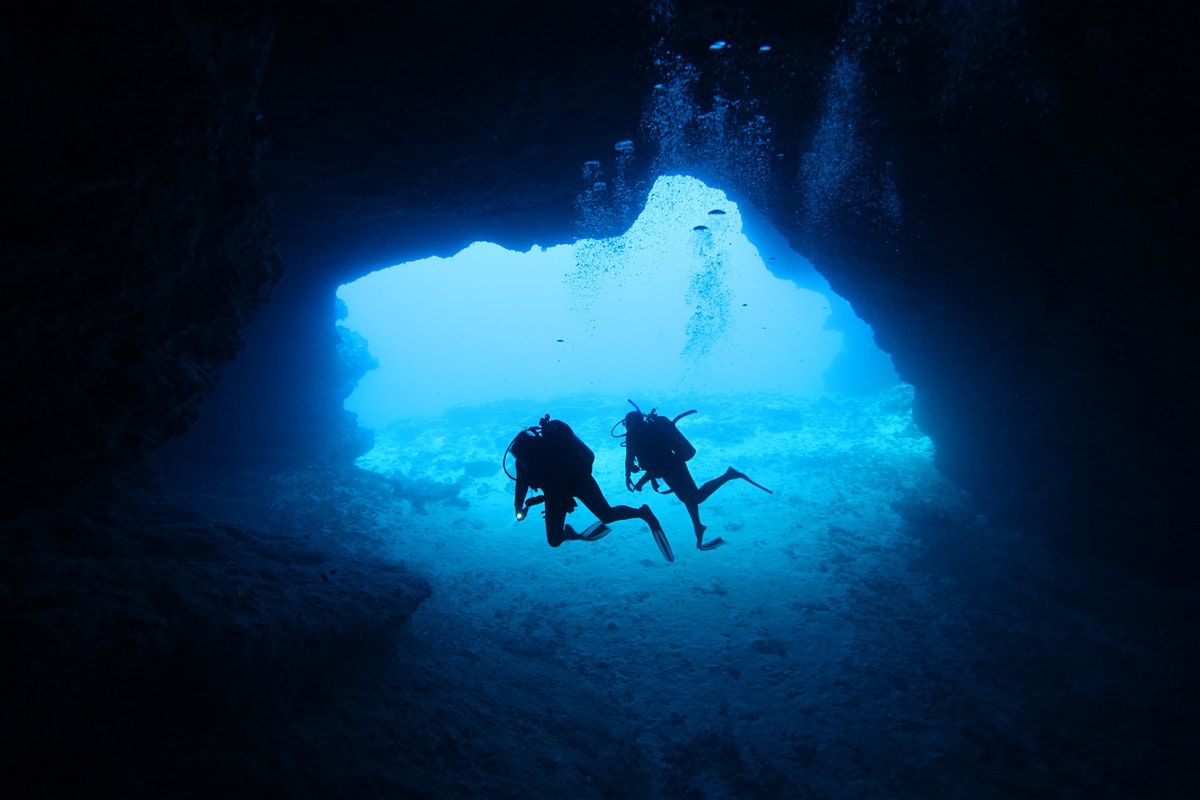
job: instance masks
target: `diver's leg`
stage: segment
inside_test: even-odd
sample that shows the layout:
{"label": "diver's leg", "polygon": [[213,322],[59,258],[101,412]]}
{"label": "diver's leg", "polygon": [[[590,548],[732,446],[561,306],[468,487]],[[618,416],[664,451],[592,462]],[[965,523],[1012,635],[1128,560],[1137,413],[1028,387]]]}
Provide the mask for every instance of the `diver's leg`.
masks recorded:
{"label": "diver's leg", "polygon": [[720,476],[709,481],[699,488],[698,493],[699,502],[703,502],[717,490],[729,481],[739,477],[744,478],[744,474],[740,473],[732,467],[729,467],[725,473]]}
{"label": "diver's leg", "polygon": [[581,479],[575,489],[575,495],[601,522],[605,523],[636,518],[646,518],[642,511],[626,505],[610,505],[604,496],[594,477],[589,475],[585,479]]}
{"label": "diver's leg", "polygon": [[693,523],[694,531],[698,545],[702,540],[703,535],[706,530],[706,526],[701,522],[699,514],[699,506],[695,503],[685,503],[686,508]]}
{"label": "diver's leg", "polygon": [[568,505],[561,498],[548,495],[545,505],[545,521],[547,542],[552,547],[558,547],[564,540],[578,537],[565,523]]}
{"label": "diver's leg", "polygon": [[701,550],[715,549],[724,543],[723,538],[717,537],[705,544],[703,538],[707,528],[702,524],[699,514],[699,504],[724,482],[731,478],[727,477],[711,489],[710,485],[717,481],[711,481],[705,485],[706,494],[703,489],[698,489],[685,463],[676,468],[663,477],[684,503],[693,522],[697,548]]}
{"label": "diver's leg", "polygon": [[577,487],[575,496],[594,514],[604,523],[626,519],[639,518],[646,522],[660,551],[668,562],[673,562],[674,558],[673,552],[659,521],[647,505],[642,505],[638,510],[626,505],[611,506],[604,497],[594,478],[589,474],[585,480],[581,480]]}
{"label": "diver's leg", "polygon": [[688,468],[685,463],[680,463],[664,473],[663,479],[675,494],[684,504],[693,523],[694,531],[699,547],[706,528],[701,522],[699,514],[699,504],[702,499]]}
{"label": "diver's leg", "polygon": [[604,523],[628,519],[639,518],[646,522],[665,558],[669,561],[673,561],[674,557],[661,525],[649,506],[645,504],[636,509],[626,505],[612,506],[607,502],[594,478],[589,475],[577,488],[576,496],[594,514]]}

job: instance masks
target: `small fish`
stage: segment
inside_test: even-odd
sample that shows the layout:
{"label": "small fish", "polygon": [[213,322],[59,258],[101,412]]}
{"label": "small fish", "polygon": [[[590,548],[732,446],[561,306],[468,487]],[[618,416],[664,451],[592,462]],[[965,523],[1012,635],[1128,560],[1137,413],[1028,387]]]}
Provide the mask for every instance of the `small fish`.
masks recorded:
{"label": "small fish", "polygon": [[708,227],[704,225],[698,225],[693,227],[693,231],[704,231],[708,230]]}
{"label": "small fish", "polygon": [[714,209],[707,212],[711,215],[724,215],[727,213],[721,209]]}

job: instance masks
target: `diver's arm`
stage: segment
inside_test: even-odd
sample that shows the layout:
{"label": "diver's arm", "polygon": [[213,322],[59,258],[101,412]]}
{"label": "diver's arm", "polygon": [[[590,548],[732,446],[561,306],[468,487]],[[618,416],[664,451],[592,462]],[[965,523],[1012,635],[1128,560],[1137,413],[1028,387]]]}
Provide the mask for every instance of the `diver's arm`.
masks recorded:
{"label": "diver's arm", "polygon": [[526,473],[518,461],[517,470],[517,476],[514,494],[514,508],[517,521],[523,520],[526,514],[525,505],[525,500],[529,487],[529,485]]}
{"label": "diver's arm", "polygon": [[634,455],[627,447],[625,461],[625,483],[629,491],[634,491],[634,487],[630,476],[640,470],[636,464]]}

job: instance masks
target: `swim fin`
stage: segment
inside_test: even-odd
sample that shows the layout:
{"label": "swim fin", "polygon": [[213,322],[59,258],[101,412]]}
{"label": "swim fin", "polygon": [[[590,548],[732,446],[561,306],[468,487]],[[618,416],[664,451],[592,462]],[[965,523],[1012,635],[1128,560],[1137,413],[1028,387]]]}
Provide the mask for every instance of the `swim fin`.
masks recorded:
{"label": "swim fin", "polygon": [[707,551],[715,549],[725,543],[722,537],[717,537],[706,543],[698,543],[697,548],[702,551]]}
{"label": "swim fin", "polygon": [[599,521],[594,523],[584,530],[579,536],[580,539],[586,541],[597,541],[607,535],[612,530],[605,524]]}
{"label": "swim fin", "polygon": [[651,528],[655,541],[666,561],[670,562],[674,561],[673,551],[664,531],[660,528]]}
{"label": "swim fin", "polygon": [[741,478],[754,486],[768,493],[773,494],[773,491],[762,485],[756,482],[744,473],[737,470],[732,467],[731,466],[727,472],[735,478]]}
{"label": "swim fin", "polygon": [[748,477],[747,476],[743,476],[745,480],[754,486],[761,489],[766,492],[773,494],[773,490],[771,490],[766,487],[759,484]]}
{"label": "swim fin", "polygon": [[657,518],[648,506],[644,504],[640,508],[642,519],[646,522],[652,533],[657,545],[665,559],[669,562],[674,562],[674,556],[669,542]]}

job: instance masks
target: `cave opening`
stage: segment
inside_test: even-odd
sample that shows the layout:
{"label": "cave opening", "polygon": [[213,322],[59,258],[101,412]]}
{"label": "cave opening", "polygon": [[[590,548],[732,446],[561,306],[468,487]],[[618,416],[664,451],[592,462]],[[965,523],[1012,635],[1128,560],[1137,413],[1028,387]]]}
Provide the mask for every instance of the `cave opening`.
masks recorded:
{"label": "cave opening", "polygon": [[449,258],[427,258],[376,271],[338,288],[339,328],[347,354],[367,346],[374,362],[345,403],[364,426],[378,430],[401,418],[506,400],[552,403],[582,395],[649,396],[687,403],[690,396],[811,396],[826,391],[880,389],[899,382],[888,357],[872,344],[870,330],[806,260],[792,252],[762,220],[756,230],[774,238],[770,256],[749,239],[740,207],[723,193],[687,176],[663,176],[655,182],[642,213],[624,235],[515,252],[480,241]]}
{"label": "cave opening", "polygon": [[[11,15],[2,37],[4,215],[5,511],[0,538],[4,775],[34,796],[719,798],[1200,797],[1195,451],[1200,448],[1194,254],[1195,28],[1181,4],[944,2],[877,3],[533,2],[374,3],[331,6],[177,1]],[[640,520],[617,521],[606,539],[548,547],[537,510],[517,523],[500,456],[513,434],[548,412],[569,422],[597,454],[595,473],[612,502],[652,504],[676,550],[669,564]],[[775,492],[728,482],[700,510],[720,549],[700,551],[677,498],[624,487],[618,423],[629,399],[673,417],[698,451],[689,467],[701,483],[733,464]],[[625,236],[658,174],[707,180],[701,201],[668,209],[640,242]],[[501,244],[371,277],[400,284],[334,302],[337,287],[383,265],[459,251],[476,238]]]}
{"label": "cave opening", "polygon": [[[680,549],[692,538],[686,510],[672,498],[628,494],[621,480],[624,456],[618,422],[632,401],[670,416],[697,409],[680,427],[700,452],[691,465],[699,483],[735,465],[776,490],[768,496],[739,484],[723,489],[702,507],[711,530],[733,544],[723,561],[741,562],[744,580],[772,583],[762,570],[764,555],[781,571],[807,545],[802,510],[845,503],[848,492],[873,496],[873,536],[890,536],[895,490],[931,474],[932,443],[912,421],[912,388],[899,380],[888,356],[875,346],[871,330],[765,219],[694,177],[660,176],[635,223],[622,235],[515,252],[481,241],[448,258],[427,258],[376,271],[338,287],[339,333],[344,358],[366,372],[344,404],[374,436],[374,446],[356,462],[391,481],[408,512],[478,536],[435,535],[396,543],[400,552],[440,574],[484,563],[516,566],[545,558],[543,537],[535,530],[493,535],[511,516],[513,484],[503,471],[502,456],[511,437],[545,413],[568,422],[597,456],[593,472],[611,503],[651,503]],[[628,542],[636,524],[629,522],[626,534],[596,545],[604,568],[626,573],[628,562],[656,557],[648,536]],[[888,476],[873,482],[863,476],[884,469]]]}
{"label": "cave opening", "polygon": [[[724,737],[785,728],[808,701],[790,689],[790,677],[842,658],[846,634],[835,609],[854,605],[860,581],[888,582],[905,569],[914,547],[903,516],[921,503],[952,504],[958,497],[932,466],[932,442],[912,423],[912,394],[846,301],[753,210],[694,178],[670,175],[655,181],[644,210],[624,236],[517,252],[480,242],[449,258],[430,258],[377,271],[338,288],[344,358],[368,370],[344,404],[374,435],[374,445],[356,464],[387,479],[396,500],[369,508],[373,526],[388,533],[384,550],[427,578],[432,592],[409,621],[409,642],[479,708],[520,708],[534,719],[529,737],[570,736],[556,720],[591,720],[586,730],[639,731],[639,747],[666,754],[675,740],[707,736],[717,716],[729,720]],[[675,548],[675,562],[665,561],[641,520],[616,521],[604,539],[548,548],[540,514],[513,521],[513,488],[500,458],[513,435],[545,413],[567,421],[595,453],[594,475],[610,503],[650,504]],[[736,480],[723,486],[700,507],[710,536],[727,542],[713,552],[696,549],[687,510],[673,496],[630,492],[622,483],[624,451],[613,433],[630,400],[670,416],[696,408],[679,426],[698,451],[688,465],[700,484],[734,466],[775,491],[772,495]],[[761,757],[784,764],[789,744],[764,737]],[[568,520],[580,531],[593,520],[582,505]],[[568,764],[571,748],[549,748]],[[885,634],[866,649],[891,646]]]}

